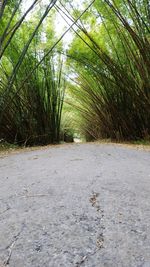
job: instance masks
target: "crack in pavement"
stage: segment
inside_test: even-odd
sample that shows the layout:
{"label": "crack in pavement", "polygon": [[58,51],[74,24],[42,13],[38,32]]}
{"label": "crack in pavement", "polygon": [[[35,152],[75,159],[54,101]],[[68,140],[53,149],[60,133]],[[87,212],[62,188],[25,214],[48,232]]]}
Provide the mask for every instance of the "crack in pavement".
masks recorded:
{"label": "crack in pavement", "polygon": [[5,260],[3,264],[5,265],[3,266],[9,266],[10,261],[11,259],[13,248],[15,244],[19,238],[24,229],[25,225],[23,222],[21,229],[14,237],[14,238],[10,244],[5,248],[8,252],[8,256],[6,260]]}
{"label": "crack in pavement", "polygon": [[[105,210],[101,209],[98,199],[99,195],[100,194],[96,192],[92,192],[92,194],[89,200],[92,205],[92,207],[95,207],[98,213],[99,211],[101,215],[100,220],[104,217],[104,211]],[[97,239],[97,242],[96,243],[98,248],[100,249],[104,247],[103,245],[104,241],[104,236],[103,232],[101,233],[100,233]],[[105,229],[104,225],[102,228],[103,229]]]}
{"label": "crack in pavement", "polygon": [[[96,244],[96,248],[93,252],[87,253],[87,254],[83,256],[81,260],[77,262],[76,263],[75,267],[79,267],[84,263],[85,263],[86,260],[88,260],[88,257],[93,256],[101,249],[104,248],[104,236],[103,231],[102,231],[97,237]],[[100,214],[99,218],[100,222],[101,220],[104,216],[104,210],[101,209],[98,199],[99,193],[95,192],[92,192],[92,194],[89,200],[89,201],[92,205],[92,207],[96,208],[96,211]],[[106,229],[105,228],[103,224],[101,228],[102,230]]]}

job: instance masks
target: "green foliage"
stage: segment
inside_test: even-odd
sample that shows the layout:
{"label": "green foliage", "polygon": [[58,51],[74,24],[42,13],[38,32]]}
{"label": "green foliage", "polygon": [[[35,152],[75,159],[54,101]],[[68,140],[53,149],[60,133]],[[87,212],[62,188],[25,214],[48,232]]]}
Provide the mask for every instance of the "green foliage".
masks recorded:
{"label": "green foliage", "polygon": [[78,38],[73,43],[68,54],[69,58],[74,60],[74,70],[79,73],[76,81],[77,85],[72,90],[72,96],[76,100],[71,104],[79,111],[80,117],[80,127],[82,132],[86,135],[88,139],[110,138],[120,140],[132,140],[136,139],[149,138],[150,134],[150,57],[149,28],[148,13],[144,10],[148,9],[144,1],[140,1],[140,7],[141,13],[139,13],[135,2],[131,3],[130,1],[125,0],[123,1],[96,1],[89,14],[91,17],[95,6],[94,14],[96,14],[101,24],[93,30],[93,21],[87,17],[85,23],[89,27],[80,27],[78,31]]}
{"label": "green foliage", "polygon": [[[60,141],[60,126],[65,88],[65,81],[62,75],[62,61],[60,57],[49,53],[48,46],[53,46],[56,40],[52,24],[51,27],[47,24],[53,20],[47,15],[56,1],[51,1],[47,6],[37,10],[34,17],[29,20],[25,20],[26,16],[34,7],[37,1],[35,1],[23,15],[20,5],[22,1],[16,1],[13,6],[9,5],[7,0],[2,17],[1,16],[2,22],[0,29],[1,34],[0,55],[1,59],[0,72],[0,138],[1,138],[10,143],[29,145],[53,143]],[[46,26],[42,25],[43,20],[47,17],[47,22]]]}
{"label": "green foliage", "polygon": [[[23,144],[27,145],[44,144],[59,142],[60,125],[63,102],[65,87],[65,82],[62,78],[62,63],[60,60],[58,66],[54,67],[56,58],[52,57],[46,59],[43,63],[30,77],[20,88],[21,81],[25,79],[26,75],[28,75],[29,68],[32,69],[37,62],[37,59],[33,55],[28,53],[28,57],[24,61],[17,75],[12,88],[6,96],[1,96],[1,100],[3,99],[1,106],[1,114],[5,106],[5,111],[2,118],[1,123],[1,127],[0,138],[4,138],[6,140],[10,143]],[[11,98],[11,101],[8,107],[7,103]],[[10,76],[6,74],[5,79]]]}
{"label": "green foliage", "polygon": [[[56,0],[51,1],[43,6],[40,1],[35,0],[28,10],[23,12],[21,7],[22,0],[11,1],[5,0],[2,5],[0,11],[0,121],[0,137],[11,143],[28,145],[54,143],[60,140],[73,140],[74,133],[86,136],[87,140],[109,138],[119,140],[137,140],[150,138],[150,35],[149,4],[144,0],[132,1],[126,0],[106,1],[86,1],[82,0],[80,6],[72,1],[61,1],[56,5]],[[64,57],[52,52],[56,46],[60,55],[64,48],[61,41],[65,33],[57,40],[54,27],[54,23],[56,12],[63,14],[72,25],[72,31],[76,34],[66,53],[68,58],[64,65],[63,63]],[[65,72],[68,82],[64,108],[65,82],[63,73]],[[34,15],[28,21],[27,16],[32,11]],[[56,9],[51,9],[55,5]]]}

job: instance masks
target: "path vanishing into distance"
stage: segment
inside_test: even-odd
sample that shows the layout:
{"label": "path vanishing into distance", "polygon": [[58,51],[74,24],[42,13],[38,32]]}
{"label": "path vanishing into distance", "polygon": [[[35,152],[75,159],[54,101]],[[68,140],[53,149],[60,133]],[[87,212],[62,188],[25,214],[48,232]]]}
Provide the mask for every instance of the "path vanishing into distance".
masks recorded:
{"label": "path vanishing into distance", "polygon": [[18,151],[4,155],[0,153],[0,267],[8,266],[13,267],[132,267],[150,267],[150,151],[135,148],[122,145],[110,144],[88,143],[84,144],[70,144],[54,146],[48,146],[44,148],[23,150]]}

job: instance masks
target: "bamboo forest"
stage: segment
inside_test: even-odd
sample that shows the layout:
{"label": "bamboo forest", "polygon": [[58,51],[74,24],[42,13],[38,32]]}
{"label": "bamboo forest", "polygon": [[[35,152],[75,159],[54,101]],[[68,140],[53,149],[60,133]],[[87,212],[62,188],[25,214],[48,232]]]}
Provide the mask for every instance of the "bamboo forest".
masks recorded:
{"label": "bamboo forest", "polygon": [[74,137],[82,137],[87,141],[105,139],[120,141],[150,140],[150,2],[146,0],[77,0],[73,1],[69,0],[31,0],[0,0],[0,140],[13,144],[28,146],[58,143],[62,141],[73,141]]}

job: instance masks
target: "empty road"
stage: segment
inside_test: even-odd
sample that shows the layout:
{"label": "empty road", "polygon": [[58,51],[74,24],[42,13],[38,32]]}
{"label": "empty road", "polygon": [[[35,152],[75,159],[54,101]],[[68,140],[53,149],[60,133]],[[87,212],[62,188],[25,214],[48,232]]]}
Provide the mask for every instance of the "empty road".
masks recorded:
{"label": "empty road", "polygon": [[135,148],[110,144],[86,143],[88,144],[73,144],[46,147],[41,149],[22,151],[5,155],[0,154],[0,267],[8,266],[13,267],[132,267],[150,267],[150,151],[139,150]]}

